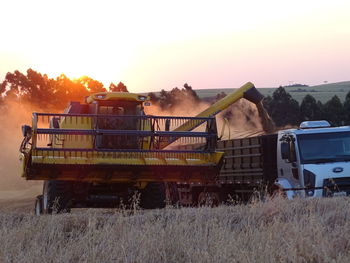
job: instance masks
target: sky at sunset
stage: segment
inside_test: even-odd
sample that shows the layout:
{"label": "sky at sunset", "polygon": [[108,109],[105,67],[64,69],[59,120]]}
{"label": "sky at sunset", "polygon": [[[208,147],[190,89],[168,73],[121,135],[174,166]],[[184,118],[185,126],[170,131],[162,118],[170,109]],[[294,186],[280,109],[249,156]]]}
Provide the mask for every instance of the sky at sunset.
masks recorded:
{"label": "sky at sunset", "polygon": [[350,1],[333,0],[327,1],[305,0],[283,1],[279,0],[223,1],[151,1],[87,1],[69,1],[1,0],[0,25],[0,81],[6,73],[17,69],[23,72],[30,68],[54,77],[64,72],[70,79],[86,75],[103,82],[107,86],[112,82],[123,81],[132,92],[145,92],[171,88],[188,83],[195,89],[220,88],[236,88],[248,81],[254,82],[257,87],[273,87],[295,83],[314,85],[326,82],[350,81]]}

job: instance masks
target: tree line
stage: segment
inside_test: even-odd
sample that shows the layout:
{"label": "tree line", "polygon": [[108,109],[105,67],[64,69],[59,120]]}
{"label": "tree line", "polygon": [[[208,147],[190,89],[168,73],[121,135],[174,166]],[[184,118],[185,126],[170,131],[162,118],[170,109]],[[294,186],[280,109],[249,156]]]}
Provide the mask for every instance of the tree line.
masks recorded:
{"label": "tree line", "polygon": [[[102,83],[87,76],[72,80],[63,74],[55,78],[49,78],[46,74],[42,74],[29,68],[25,75],[17,70],[12,73],[8,72],[2,82],[0,82],[0,105],[5,105],[5,101],[17,101],[23,103],[28,103],[38,109],[48,111],[62,111],[70,101],[81,101],[84,97],[96,92],[115,91],[128,92],[127,87],[121,82],[117,85],[111,83],[108,88],[104,87]],[[346,125],[350,125],[350,91],[346,96],[344,103],[335,95],[324,104],[309,94],[305,96],[300,104],[282,87],[278,87],[271,96],[266,97],[263,101],[263,105],[277,126],[281,127],[287,125],[298,125],[301,121],[308,120],[328,120],[333,126]],[[184,102],[199,103],[203,101],[187,82],[182,88],[176,87],[169,91],[162,90],[158,95],[154,93],[149,93],[152,103],[157,104],[163,110],[172,110],[177,106]],[[223,91],[214,98],[205,102],[215,102],[226,95]],[[231,110],[231,113],[227,112],[228,116],[235,111]],[[247,112],[247,119],[249,119],[249,112]]]}
{"label": "tree line", "polygon": [[299,125],[299,122],[311,120],[326,120],[330,122],[332,126],[350,125],[350,92],[346,95],[344,103],[342,103],[338,96],[335,95],[323,104],[321,101],[317,101],[312,95],[308,94],[304,97],[300,104],[282,87],[278,87],[272,95],[265,98],[263,102],[264,106],[265,107],[277,126],[281,127],[287,125]]}
{"label": "tree line", "polygon": [[[16,101],[25,104],[27,103],[31,105],[35,108],[48,111],[53,110],[62,110],[66,107],[68,102],[73,101],[82,101],[84,98],[92,93],[108,91],[102,83],[87,76],[72,80],[63,74],[55,78],[49,78],[46,74],[42,74],[29,68],[25,74],[24,74],[17,70],[12,73],[8,72],[2,82],[0,82],[0,104],[4,105],[6,101]],[[108,90],[113,91],[122,91],[127,92],[127,87],[121,82],[117,85],[111,83]]]}

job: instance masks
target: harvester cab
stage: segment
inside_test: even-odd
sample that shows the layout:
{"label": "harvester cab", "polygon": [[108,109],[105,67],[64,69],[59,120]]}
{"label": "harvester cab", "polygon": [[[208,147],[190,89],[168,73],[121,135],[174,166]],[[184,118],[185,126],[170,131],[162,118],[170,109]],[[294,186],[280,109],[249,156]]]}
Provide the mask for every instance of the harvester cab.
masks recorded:
{"label": "harvester cab", "polygon": [[[109,131],[118,130],[122,130],[126,131],[146,129],[146,126],[141,127],[141,120],[137,116],[145,116],[143,104],[149,101],[149,97],[141,95],[129,93],[111,92],[100,93],[94,94],[86,98],[86,100],[90,114],[95,114],[99,116],[95,122],[93,128],[97,130],[105,130]],[[95,145],[96,149],[141,149],[145,146],[138,141],[135,136],[127,136],[123,138],[123,136],[102,134],[97,136],[96,135]]]}
{"label": "harvester cab", "polygon": [[[197,184],[201,190],[208,184],[213,184],[223,161],[223,152],[216,151],[217,132],[215,118],[216,114],[241,98],[246,98],[255,102],[260,101],[262,97],[251,83],[247,84],[194,117],[154,116],[144,114],[143,106],[150,100],[147,96],[129,93],[113,92],[96,93],[86,98],[85,103],[71,102],[63,114],[45,113],[33,113],[32,127],[26,128],[26,135],[21,146],[22,176],[28,180],[44,180],[43,195],[37,198],[36,213],[51,213],[53,203],[56,199],[56,208],[58,212],[75,207],[113,207],[130,199],[130,194],[138,190],[141,194],[140,203],[141,208],[160,208],[165,206],[165,190],[170,184],[171,188],[167,193],[175,193],[176,183]],[[199,149],[180,149],[176,146],[185,144],[197,144],[204,145]]]}

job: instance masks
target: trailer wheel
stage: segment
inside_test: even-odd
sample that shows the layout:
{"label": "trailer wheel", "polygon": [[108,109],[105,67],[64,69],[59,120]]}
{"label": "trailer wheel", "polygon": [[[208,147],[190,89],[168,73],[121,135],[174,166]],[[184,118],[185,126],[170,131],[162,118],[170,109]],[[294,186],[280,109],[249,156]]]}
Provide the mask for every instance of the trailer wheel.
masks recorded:
{"label": "trailer wheel", "polygon": [[42,207],[43,213],[48,214],[52,214],[53,212],[57,213],[70,212],[70,207],[69,207],[72,195],[72,190],[71,183],[66,181],[51,180],[49,181],[45,181],[43,188]]}
{"label": "trailer wheel", "polygon": [[35,207],[34,211],[35,215],[39,216],[43,214],[43,195],[40,195],[36,197],[35,206]]}
{"label": "trailer wheel", "polygon": [[140,208],[147,209],[164,208],[166,204],[165,200],[166,198],[165,187],[164,183],[148,183],[148,184],[141,192]]}

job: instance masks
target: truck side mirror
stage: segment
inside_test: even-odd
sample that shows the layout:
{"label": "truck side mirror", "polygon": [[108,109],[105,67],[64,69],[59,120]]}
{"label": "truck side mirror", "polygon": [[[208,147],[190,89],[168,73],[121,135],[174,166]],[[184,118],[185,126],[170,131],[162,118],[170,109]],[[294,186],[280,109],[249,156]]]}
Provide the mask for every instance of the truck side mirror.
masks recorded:
{"label": "truck side mirror", "polygon": [[284,159],[285,160],[290,158],[290,146],[289,142],[281,142],[281,155],[282,159]]}

